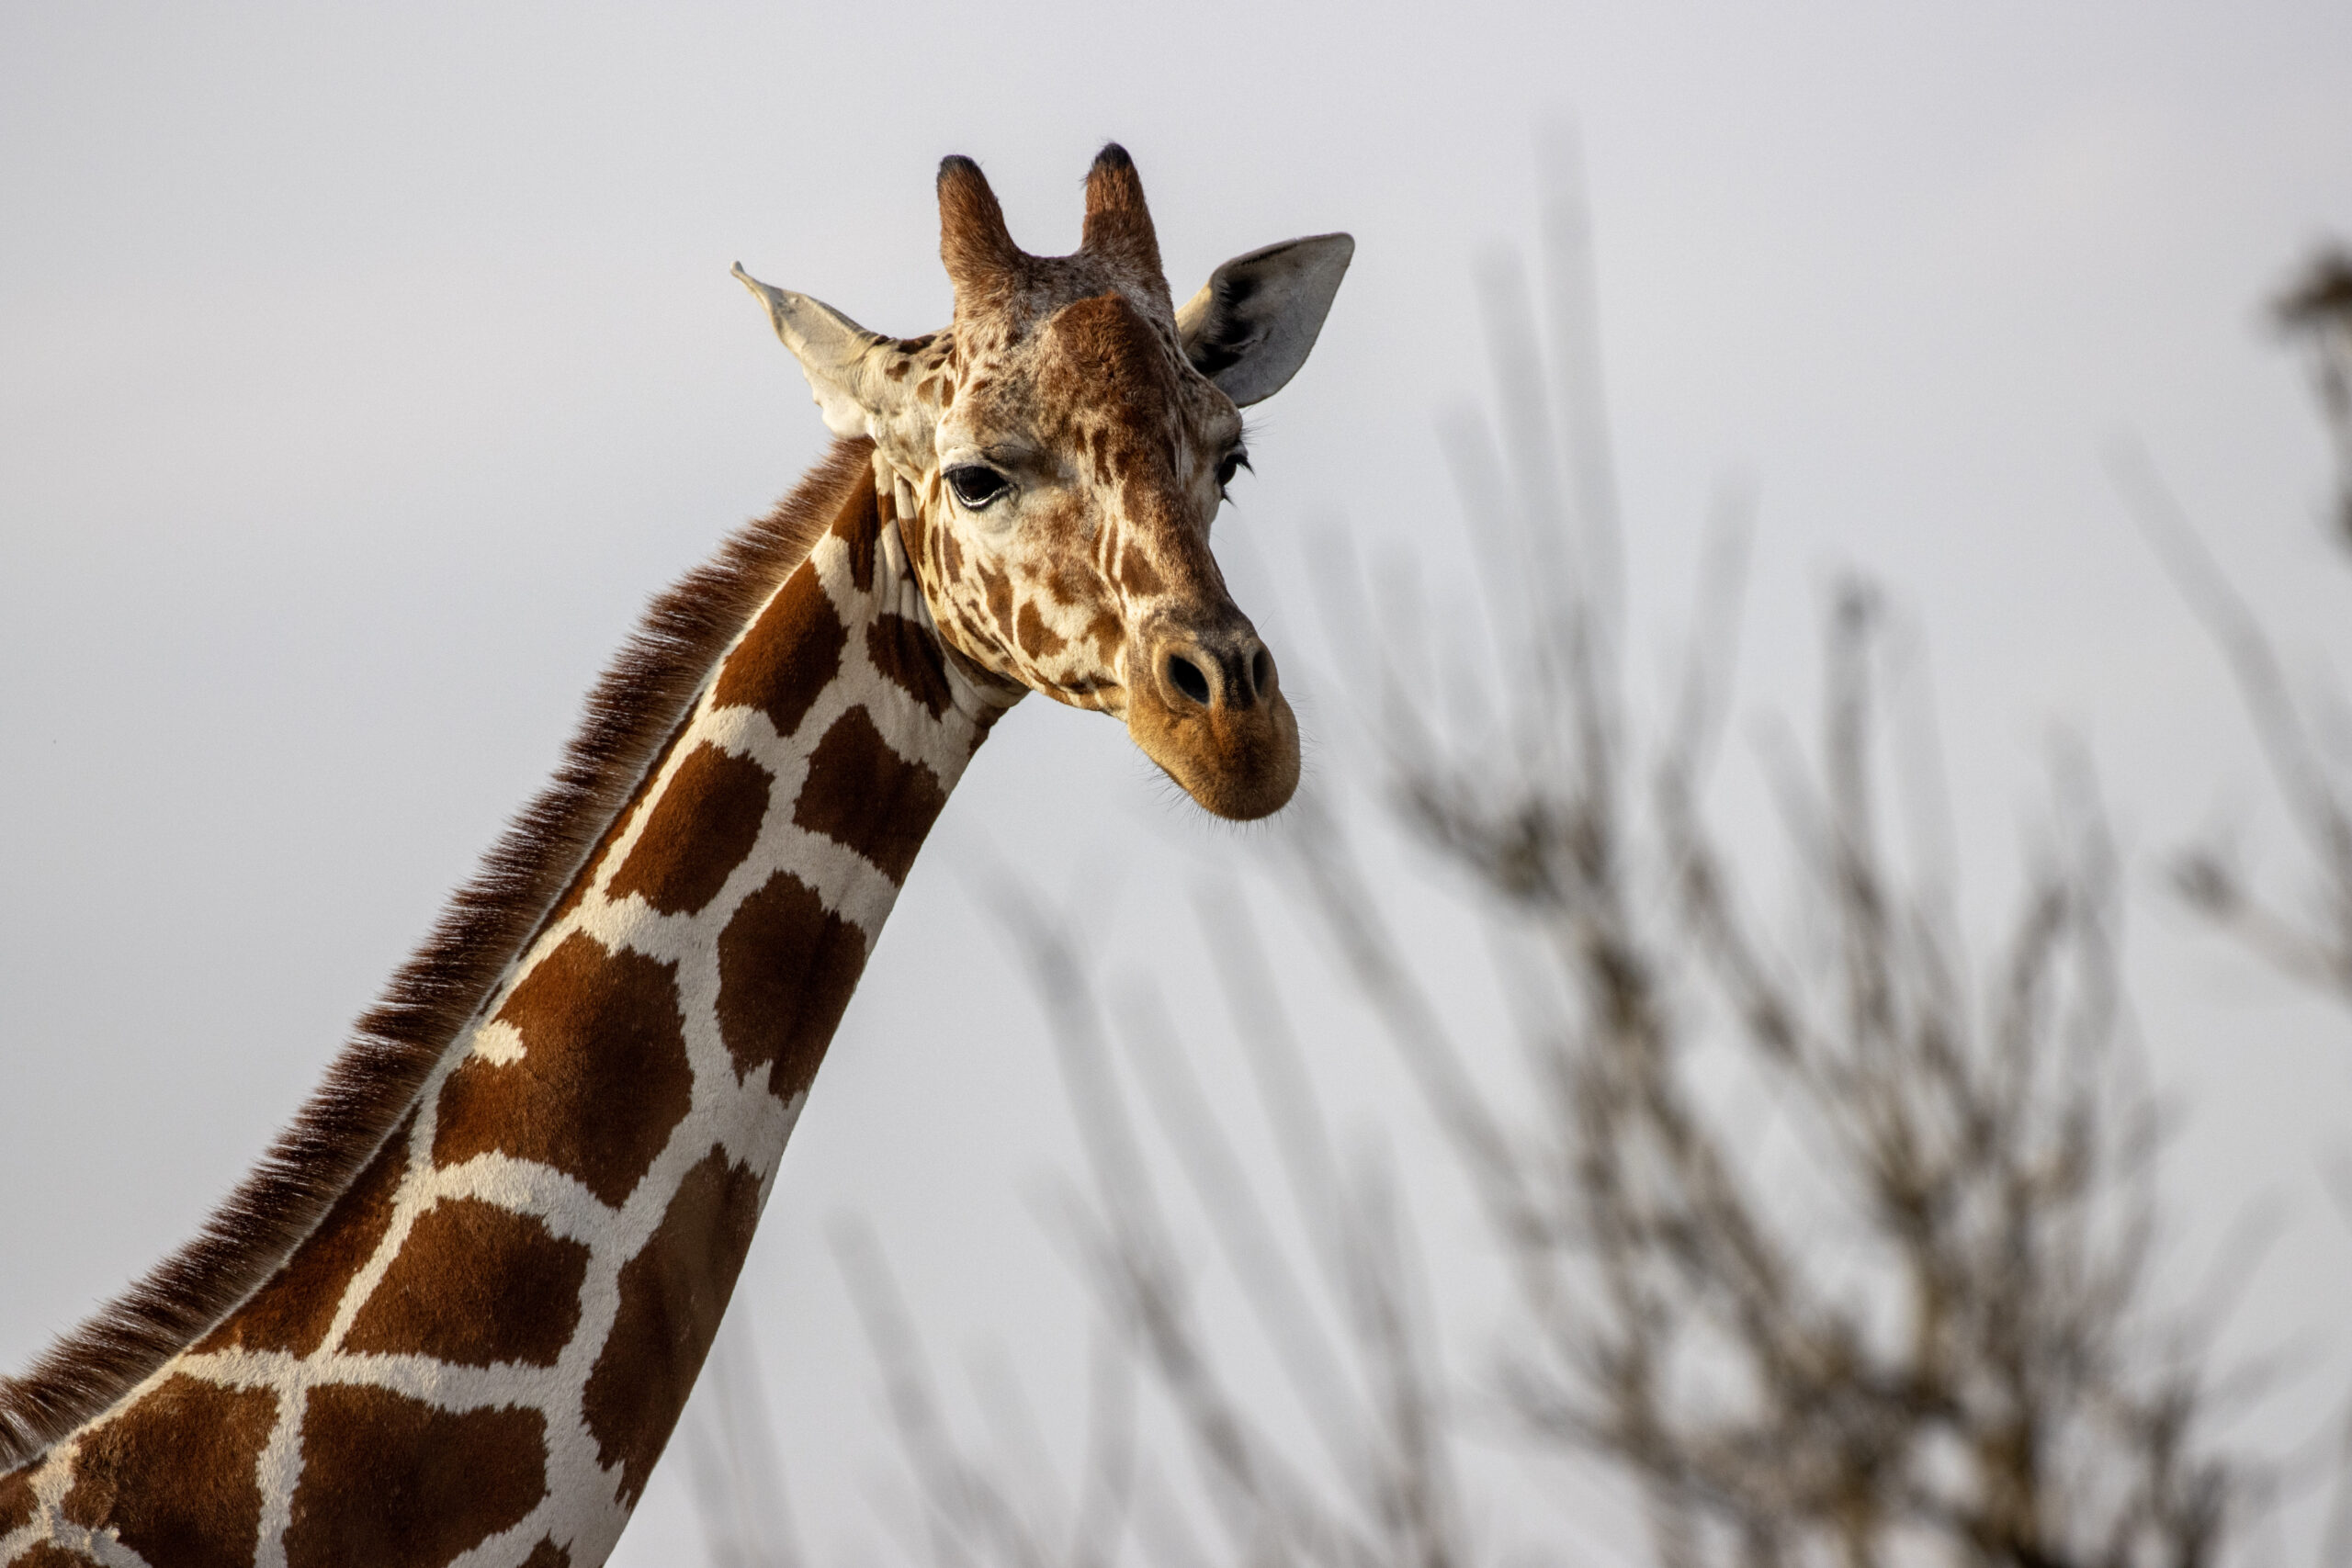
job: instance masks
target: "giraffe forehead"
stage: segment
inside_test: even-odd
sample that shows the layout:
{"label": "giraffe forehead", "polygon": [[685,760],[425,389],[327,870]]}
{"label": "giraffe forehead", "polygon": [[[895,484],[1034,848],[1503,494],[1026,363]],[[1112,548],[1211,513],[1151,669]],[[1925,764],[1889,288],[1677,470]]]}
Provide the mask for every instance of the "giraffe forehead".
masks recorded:
{"label": "giraffe forehead", "polygon": [[983,444],[991,438],[1029,439],[1055,451],[1084,475],[1113,458],[1122,476],[1139,462],[1152,468],[1175,457],[1177,446],[1216,453],[1239,438],[1241,420],[1230,401],[1185,363],[1171,323],[1158,321],[1116,289],[1108,289],[1061,306],[1002,347],[970,355],[955,419]]}
{"label": "giraffe forehead", "polygon": [[1050,405],[1070,409],[1082,423],[1135,439],[1148,439],[1174,429],[1198,437],[1226,433],[1199,427],[1226,424],[1238,435],[1239,419],[1231,403],[1186,365],[1170,323],[1149,319],[1121,294],[1111,292],[1074,302],[1046,322],[1039,367],[1039,391]]}

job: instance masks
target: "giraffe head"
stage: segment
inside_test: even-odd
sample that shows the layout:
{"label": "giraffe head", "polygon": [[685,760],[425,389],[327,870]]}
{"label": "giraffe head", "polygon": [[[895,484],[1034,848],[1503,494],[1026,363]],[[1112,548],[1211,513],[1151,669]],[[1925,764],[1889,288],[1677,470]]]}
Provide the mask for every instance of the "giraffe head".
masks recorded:
{"label": "giraffe head", "polygon": [[1235,819],[1265,817],[1288,801],[1299,777],[1298,732],[1272,655],[1229,595],[1208,543],[1226,487],[1247,462],[1239,409],[1280,389],[1309,353],[1354,248],[1344,233],[1290,241],[1227,261],[1182,309],[1173,307],[1140,182],[1126,152],[1106,145],[1089,173],[1081,247],[1070,256],[1034,257],[1014,244],[987,179],[968,158],[947,157],[938,175],[943,259],[956,291],[953,326],[925,338],[891,339],[868,332],[823,303],[739,276],[763,299],[833,432],[871,437],[894,477],[890,509],[942,638],[976,675],[1120,716],[1142,750],[1210,812]]}

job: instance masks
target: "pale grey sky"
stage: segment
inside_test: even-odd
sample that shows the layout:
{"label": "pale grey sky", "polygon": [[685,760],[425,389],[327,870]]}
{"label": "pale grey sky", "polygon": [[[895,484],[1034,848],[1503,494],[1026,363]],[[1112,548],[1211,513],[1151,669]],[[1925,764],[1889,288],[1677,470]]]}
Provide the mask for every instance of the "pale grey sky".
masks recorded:
{"label": "pale grey sky", "polygon": [[[2190,1255],[2260,1193],[2282,1195],[2299,1221],[2256,1283],[2246,1337],[2325,1330],[2352,1269],[2316,1173],[2352,1142],[2352,1032],[2219,947],[2163,903],[2152,857],[2185,834],[2239,817],[2276,866],[2282,842],[2219,668],[2116,502],[2099,455],[2119,435],[2143,441],[2300,662],[2351,664],[2352,576],[2317,536],[2326,459],[2296,365],[2267,334],[2258,307],[2320,236],[2352,232],[2352,9],[2318,1],[2263,6],[6,6],[0,23],[0,1364],[11,1365],[187,1234],[296,1104],[352,1019],[552,758],[584,687],[647,595],[788,485],[824,440],[797,374],[726,269],[732,260],[895,333],[944,321],[930,177],[944,152],[980,158],[1031,250],[1071,246],[1085,163],[1106,137],[1136,154],[1180,292],[1227,255],[1292,234],[1350,229],[1359,254],[1313,362],[1262,414],[1230,535],[1244,607],[1306,649],[1317,539],[1462,548],[1432,419],[1483,393],[1472,266],[1532,231],[1539,129],[1577,127],[1597,226],[1601,322],[1630,536],[1635,667],[1671,643],[1712,491],[1737,475],[1760,497],[1746,704],[1803,713],[1821,582],[1849,562],[1883,576],[1926,630],[1965,845],[2005,854],[2053,725],[2088,740],[2137,865],[2135,976],[2159,1074],[2193,1111],[2175,1155]],[[990,1343],[1053,1393],[1084,1314],[1024,1196],[1070,1152],[1033,1009],[964,874],[995,853],[1092,911],[1108,958],[1135,969],[1203,865],[1249,861],[1253,846],[1172,806],[1113,724],[1028,703],[981,754],[912,880],[802,1124],[738,1300],[756,1325],[804,1530],[824,1561],[877,1539],[868,1498],[893,1461],[822,1225],[846,1208],[872,1217],[949,1361]],[[673,1561],[684,1493],[662,1476],[619,1561]],[[2284,1442],[2324,1407],[2315,1392],[2265,1428]]]}

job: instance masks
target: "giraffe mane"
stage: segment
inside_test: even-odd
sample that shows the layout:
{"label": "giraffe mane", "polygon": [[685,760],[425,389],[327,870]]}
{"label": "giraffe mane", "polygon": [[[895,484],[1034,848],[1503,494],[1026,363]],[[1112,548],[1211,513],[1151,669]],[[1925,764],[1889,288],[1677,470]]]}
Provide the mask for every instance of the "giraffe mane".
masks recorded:
{"label": "giraffe mane", "polygon": [[672,734],[716,660],[775,588],[800,564],[871,463],[872,441],[842,439],[772,512],[731,535],[713,556],[652,601],[633,635],[588,694],[584,715],[547,786],[518,813],[469,880],[456,890],[422,946],[394,975],[290,1123],[188,1242],[41,1353],[21,1375],[0,1378],[0,1472],[15,1467],[108,1408],[224,1317],[282,1266],[410,1110],[432,1071],[547,918]]}

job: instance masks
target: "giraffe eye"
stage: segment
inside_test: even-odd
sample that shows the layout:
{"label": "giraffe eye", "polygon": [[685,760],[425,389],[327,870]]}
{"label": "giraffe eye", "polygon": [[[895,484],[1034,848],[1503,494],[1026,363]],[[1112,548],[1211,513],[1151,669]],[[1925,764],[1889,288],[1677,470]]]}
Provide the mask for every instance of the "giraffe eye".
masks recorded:
{"label": "giraffe eye", "polygon": [[966,508],[976,511],[984,509],[1011,489],[1009,480],[1001,474],[985,465],[967,464],[949,470],[944,477],[957,501]]}
{"label": "giraffe eye", "polygon": [[1246,449],[1238,447],[1226,455],[1220,462],[1216,470],[1216,481],[1221,493],[1229,485],[1240,470],[1251,468]]}

